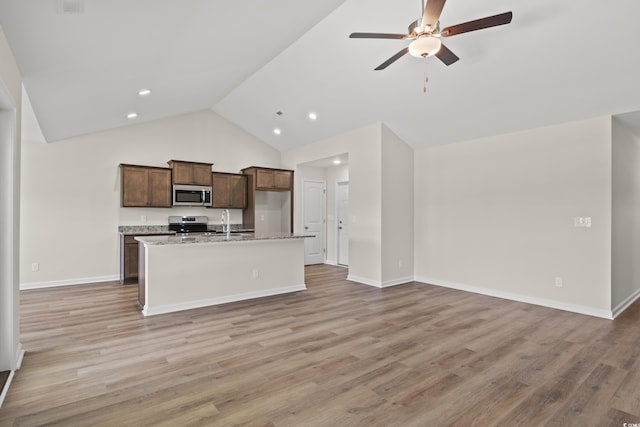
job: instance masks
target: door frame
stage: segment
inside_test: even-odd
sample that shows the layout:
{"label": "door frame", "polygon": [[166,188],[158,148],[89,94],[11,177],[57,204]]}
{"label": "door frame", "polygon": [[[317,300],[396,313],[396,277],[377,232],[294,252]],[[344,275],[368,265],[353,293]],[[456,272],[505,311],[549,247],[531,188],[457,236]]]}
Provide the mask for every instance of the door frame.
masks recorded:
{"label": "door frame", "polygon": [[[313,183],[323,184],[324,189],[323,208],[324,215],[323,226],[323,239],[322,243],[323,249],[323,263],[326,263],[327,259],[327,252],[326,248],[327,242],[327,201],[326,197],[327,193],[327,184],[326,180],[304,179],[302,187],[302,231],[306,232],[305,228],[307,213],[305,208],[306,206],[306,182]],[[306,248],[305,250],[305,258],[306,256]]]}
{"label": "door frame", "polygon": [[336,265],[346,267],[348,267],[348,264],[340,264],[340,235],[339,231],[340,205],[339,201],[340,191],[340,186],[345,185],[349,186],[349,180],[345,181],[337,181],[335,187],[335,224],[335,241]]}
{"label": "door frame", "polygon": [[0,371],[7,370],[11,371],[4,388],[0,390],[0,406],[4,399],[15,370],[19,369],[23,354],[19,332],[19,238],[20,164],[20,144],[18,140],[17,119],[18,110],[16,104],[0,79],[0,232],[5,236],[0,243]]}

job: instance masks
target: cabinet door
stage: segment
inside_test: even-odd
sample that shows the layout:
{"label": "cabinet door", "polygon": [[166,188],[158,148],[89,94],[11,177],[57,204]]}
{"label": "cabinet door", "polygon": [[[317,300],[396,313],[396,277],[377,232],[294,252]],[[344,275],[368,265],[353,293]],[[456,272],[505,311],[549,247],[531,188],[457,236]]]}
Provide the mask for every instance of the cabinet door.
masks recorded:
{"label": "cabinet door", "polygon": [[199,185],[210,186],[212,185],[211,168],[211,164],[186,162],[180,161],[172,161],[169,162],[173,171],[173,184],[190,185]]}
{"label": "cabinet door", "polygon": [[121,189],[122,193],[122,207],[136,207],[147,206],[148,201],[147,196],[148,169],[143,167],[123,166],[121,175],[122,183]]}
{"label": "cabinet door", "polygon": [[291,173],[287,171],[274,171],[274,188],[283,189],[291,189]]}
{"label": "cabinet door", "polygon": [[220,173],[212,173],[213,187],[213,193],[212,208],[228,208],[231,202],[229,182],[229,175]]}
{"label": "cabinet door", "polygon": [[149,169],[148,174],[148,205],[154,207],[172,207],[172,201],[171,170],[153,169]]}
{"label": "cabinet door", "polygon": [[268,170],[258,169],[256,172],[256,188],[262,188],[266,189],[273,188],[274,184],[274,174],[272,170]]}
{"label": "cabinet door", "polygon": [[230,207],[237,209],[245,209],[247,206],[247,177],[242,175],[229,175],[229,185],[231,198],[230,203]]}
{"label": "cabinet door", "polygon": [[189,163],[175,162],[172,163],[173,183],[178,184],[189,185],[193,183],[193,169]]}
{"label": "cabinet door", "polygon": [[194,163],[192,166],[192,184],[197,185],[212,186],[212,176],[211,165]]}
{"label": "cabinet door", "polygon": [[137,241],[134,243],[126,243],[125,256],[125,279],[136,278],[138,277],[138,272],[139,268],[138,263],[139,259],[138,248],[138,243]]}

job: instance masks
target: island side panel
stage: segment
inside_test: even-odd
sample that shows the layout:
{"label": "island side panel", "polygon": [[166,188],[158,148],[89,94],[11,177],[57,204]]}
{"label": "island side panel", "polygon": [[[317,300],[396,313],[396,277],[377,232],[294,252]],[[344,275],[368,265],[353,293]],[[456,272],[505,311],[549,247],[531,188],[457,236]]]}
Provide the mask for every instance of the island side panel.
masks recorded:
{"label": "island side panel", "polygon": [[195,244],[145,245],[146,259],[145,273],[146,297],[145,315],[157,314],[302,290],[306,289],[304,281],[304,239],[275,239],[265,240]]}
{"label": "island side panel", "polygon": [[138,303],[141,309],[145,309],[146,299],[146,276],[145,272],[146,264],[146,252],[144,244],[138,242],[138,249],[139,253],[138,260]]}

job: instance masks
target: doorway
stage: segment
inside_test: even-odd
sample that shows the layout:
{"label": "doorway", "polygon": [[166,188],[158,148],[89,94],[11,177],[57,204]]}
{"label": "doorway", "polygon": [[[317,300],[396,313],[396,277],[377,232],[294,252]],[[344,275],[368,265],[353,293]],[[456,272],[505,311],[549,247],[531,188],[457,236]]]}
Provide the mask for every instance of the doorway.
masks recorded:
{"label": "doorway", "polygon": [[348,266],[349,262],[349,223],[348,219],[349,215],[349,182],[338,182],[337,185],[336,199],[337,213],[337,255],[338,253],[337,261],[338,265]]}
{"label": "doorway", "polygon": [[325,262],[326,254],[326,181],[309,181],[305,180],[303,191],[303,226],[305,234],[313,234],[315,237],[304,239],[305,249],[305,265],[322,264]]}

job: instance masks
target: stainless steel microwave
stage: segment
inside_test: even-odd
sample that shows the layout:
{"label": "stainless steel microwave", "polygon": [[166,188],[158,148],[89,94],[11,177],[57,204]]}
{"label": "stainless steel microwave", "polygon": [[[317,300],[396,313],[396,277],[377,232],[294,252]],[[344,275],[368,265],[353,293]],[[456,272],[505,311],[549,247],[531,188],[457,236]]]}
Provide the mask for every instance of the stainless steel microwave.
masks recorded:
{"label": "stainless steel microwave", "polygon": [[207,207],[212,205],[212,186],[183,185],[173,185],[173,206],[203,206]]}

